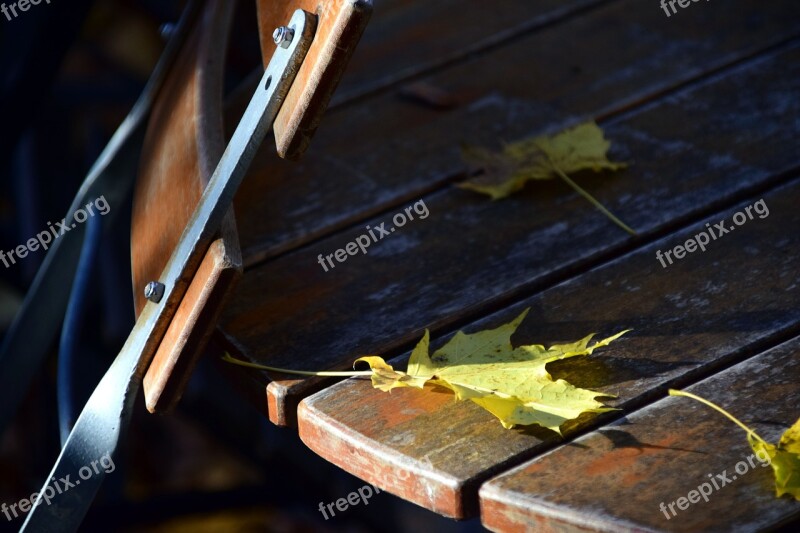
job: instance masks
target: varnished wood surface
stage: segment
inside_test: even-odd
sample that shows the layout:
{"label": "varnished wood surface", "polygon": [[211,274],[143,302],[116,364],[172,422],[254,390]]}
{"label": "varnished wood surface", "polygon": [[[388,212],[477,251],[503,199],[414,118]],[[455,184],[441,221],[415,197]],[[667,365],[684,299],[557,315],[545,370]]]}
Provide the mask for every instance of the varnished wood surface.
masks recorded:
{"label": "varnished wood surface", "polygon": [[[687,398],[667,398],[655,403],[618,422],[580,438],[485,484],[481,490],[481,513],[485,527],[497,532],[602,531],[673,531],[688,532],[750,530],[767,530],[800,517],[800,503],[789,497],[775,498],[773,469],[750,457],[752,453],[745,432],[717,413]],[[795,339],[700,382],[686,390],[715,402],[748,424],[764,439],[773,443],[797,420],[800,401],[800,339]],[[702,489],[708,501],[699,494],[698,487],[707,483]]]}
{"label": "varnished wood surface", "polygon": [[[519,290],[532,290],[632,245],[631,239],[597,212],[593,207],[558,183],[541,183],[517,197],[493,204],[474,194],[448,187],[424,197],[431,217],[407,225],[399,233],[374,246],[368,256],[357,256],[326,273],[318,263],[318,256],[331,254],[364,232],[366,227],[388,220],[395,210],[249,270],[224,314],[222,328],[234,350],[246,358],[275,366],[308,369],[344,368],[361,353],[401,351],[427,327],[439,332],[488,307],[500,305]],[[731,82],[726,89],[700,86],[678,100],[663,101],[660,112],[650,111],[631,121],[607,125],[609,137],[616,142],[613,157],[635,163],[629,170],[607,179],[590,177],[583,181],[592,193],[646,237],[748,188],[794,167],[793,140],[776,134],[775,128],[796,128],[792,115],[770,107],[774,94],[738,91],[748,83],[762,83],[767,75],[781,94],[792,93],[792,77],[783,73],[784,66],[773,58],[771,68]],[[497,97],[483,102],[466,116],[445,115],[438,129],[421,130],[417,138],[419,149],[451,143],[445,154],[416,155],[408,161],[414,165],[437,164],[435,158],[445,157],[457,166],[458,140],[465,131],[489,123],[498,131],[482,133],[495,141],[503,130],[512,139],[538,126],[553,128],[569,119],[538,102]],[[275,423],[292,424],[298,400],[321,387],[318,380],[288,380],[269,383],[271,418]],[[716,105],[742,115],[737,119],[747,126],[749,143],[768,150],[734,151],[743,134],[730,127],[732,118],[715,113]],[[406,158],[390,168],[373,161],[384,177],[402,173]],[[340,192],[348,203],[354,191]],[[706,102],[701,110],[692,100]],[[743,104],[744,93],[754,100]],[[671,66],[663,76],[674,76]],[[388,149],[383,160],[392,160]],[[615,96],[626,102],[624,93]],[[769,163],[764,155],[776,157]]]}

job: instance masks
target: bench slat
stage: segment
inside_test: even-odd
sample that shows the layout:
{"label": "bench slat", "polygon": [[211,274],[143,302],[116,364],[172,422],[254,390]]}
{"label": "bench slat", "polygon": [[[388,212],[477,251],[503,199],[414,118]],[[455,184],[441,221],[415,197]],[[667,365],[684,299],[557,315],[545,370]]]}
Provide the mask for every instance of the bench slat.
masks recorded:
{"label": "bench slat", "polygon": [[[580,438],[485,484],[480,491],[482,521],[487,528],[498,532],[586,530],[597,531],[700,531],[765,530],[800,516],[800,503],[790,498],[775,498],[773,472],[753,457],[744,432],[712,410],[687,398],[667,398],[655,403],[611,425]],[[782,433],[797,420],[800,401],[800,338],[796,338],[686,389],[724,407],[769,442],[776,443]],[[679,508],[676,502],[702,485],[708,501],[698,493],[691,496],[695,503],[681,500]],[[716,490],[708,475],[718,484]]]}

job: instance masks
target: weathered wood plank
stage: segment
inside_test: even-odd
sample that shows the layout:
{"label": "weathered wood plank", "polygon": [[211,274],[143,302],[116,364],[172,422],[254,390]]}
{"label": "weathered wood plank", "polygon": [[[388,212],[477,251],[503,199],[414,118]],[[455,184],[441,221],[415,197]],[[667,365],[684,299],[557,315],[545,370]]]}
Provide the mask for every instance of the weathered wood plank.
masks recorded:
{"label": "weathered wood plank", "polygon": [[[331,254],[366,231],[361,226],[249,271],[223,317],[223,329],[235,353],[273,366],[320,370],[347,365],[360,354],[375,352],[390,355],[418,338],[425,327],[439,331],[499,305],[614,254],[631,245],[629,237],[560,183],[543,183],[503,202],[492,202],[466,191],[447,189],[424,199],[430,214],[425,220],[416,220],[371,248],[367,256],[357,256],[325,273],[318,262],[318,254]],[[724,78],[692,89],[607,127],[609,138],[616,140],[615,158],[636,161],[634,166],[617,176],[582,180],[588,190],[644,235],[663,231],[676,221],[691,217],[796,166],[800,103],[793,97],[800,72],[800,50],[796,46]],[[292,424],[296,402],[322,385],[316,380],[286,380],[269,383],[270,419],[281,424]],[[500,100],[496,105],[499,114],[531,112],[530,106]],[[368,222],[373,227],[391,218],[390,214]],[[760,85],[770,91],[752,91]]]}
{"label": "weathered wood plank", "polygon": [[[656,257],[656,250],[668,250],[722,219],[730,222],[733,214],[752,204],[758,197],[656,242],[644,248],[530,298],[470,326],[467,331],[477,331],[508,322],[526,306],[532,310],[513,339],[516,344],[544,343],[573,340],[593,331],[606,335],[629,327],[635,330],[593,357],[572,359],[547,366],[554,379],[564,378],[577,386],[619,396],[607,404],[630,411],[663,394],[667,387],[688,383],[800,331],[800,270],[800,233],[786,229],[800,227],[800,180],[763,196],[770,216],[751,221],[710,244],[705,252],[697,252],[664,269]],[[457,517],[472,516],[477,510],[478,485],[490,476],[559,443],[557,435],[541,428],[505,430],[492,415],[470,402],[455,403],[451,394],[400,388],[388,394],[373,389],[367,379],[350,379],[303,400],[298,411],[300,436],[315,452],[346,470],[397,495],[442,514]],[[608,414],[600,417],[586,415],[562,428],[566,436],[618,415]]]}
{"label": "weathered wood plank", "polygon": [[[374,13],[361,40],[331,101],[331,108],[358,101],[371,94],[392,89],[408,80],[412,80],[448,65],[488,52],[527,33],[582,13],[589,8],[614,0],[543,0],[533,3],[523,0],[500,0],[490,4],[481,0],[442,0],[419,2],[408,0],[381,0],[374,8]],[[257,69],[233,94],[229,103],[229,113],[240,116],[261,77],[262,69]],[[260,22],[263,52],[266,57],[271,56],[274,47],[268,27],[275,24],[264,19]],[[259,2],[260,8],[270,8],[269,3]],[[234,126],[238,121],[238,116],[230,120]]]}
{"label": "weathered wood plank", "polygon": [[388,93],[328,114],[303,162],[296,165],[264,156],[253,165],[256,169],[245,181],[236,202],[244,259],[248,265],[331,233],[434,190],[465,172],[458,148],[461,142],[483,143],[507,140],[552,126],[541,116],[514,117],[514,108],[493,114],[475,101],[493,93],[536,106],[543,105],[558,109],[565,115],[598,115],[621,109],[708,70],[726,64],[800,32],[800,4],[789,2],[756,3],[748,0],[735,0],[722,9],[704,6],[678,21],[666,18],[662,11],[645,2],[630,0],[613,3],[590,12],[590,16],[573,17],[519,39],[507,46],[422,79],[452,95],[460,104],[445,112]]}
{"label": "weathered wood plank", "polygon": [[[744,432],[717,413],[693,401],[681,398],[667,398],[636,412],[618,422],[580,438],[483,485],[480,492],[482,523],[497,532],[544,531],[757,531],[770,529],[787,521],[800,518],[800,503],[788,497],[775,498],[773,470],[753,457]],[[796,338],[687,389],[720,405],[748,424],[764,439],[776,443],[783,431],[797,421],[800,402],[800,339]]]}
{"label": "weathered wood plank", "polygon": [[592,6],[601,4],[604,0],[542,0],[532,3],[527,0],[503,0],[492,2],[481,0],[442,0],[422,2],[407,0],[381,0],[376,3],[374,17],[367,30],[334,99],[334,104],[351,101],[454,61],[484,50]]}

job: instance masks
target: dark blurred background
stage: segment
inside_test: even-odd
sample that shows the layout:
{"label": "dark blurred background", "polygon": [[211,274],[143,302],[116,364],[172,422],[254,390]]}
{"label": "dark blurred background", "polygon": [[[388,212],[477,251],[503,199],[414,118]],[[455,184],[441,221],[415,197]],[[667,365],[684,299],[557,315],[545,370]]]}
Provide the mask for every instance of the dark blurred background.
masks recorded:
{"label": "dark blurred background", "polygon": [[[240,398],[207,362],[201,363],[177,412],[165,417],[148,415],[141,400],[114,473],[107,479],[81,530],[91,531],[481,531],[479,522],[455,523],[384,493],[372,497],[368,506],[355,506],[327,522],[318,510],[319,502],[331,503],[365,484],[314,455],[302,444],[294,430],[276,428]],[[0,250],[12,249],[64,216],[86,173],[140,93],[165,44],[169,28],[179,17],[183,3],[171,0],[105,1],[69,0],[34,6],[13,21],[0,20]],[[120,348],[133,324],[128,228],[124,222],[101,241],[83,318],[77,330],[79,366],[74,385],[75,402],[79,410]],[[56,385],[58,344],[54,343],[47,363],[37,377],[11,427],[0,435],[0,502],[14,503],[38,490],[60,451]],[[229,93],[261,63],[253,1],[241,1],[229,51],[226,86]],[[39,250],[9,268],[0,267],[0,335],[6,331],[46,253]],[[21,521],[9,523],[0,514],[0,531],[19,529]],[[126,223],[131,219],[129,211],[116,213]]]}

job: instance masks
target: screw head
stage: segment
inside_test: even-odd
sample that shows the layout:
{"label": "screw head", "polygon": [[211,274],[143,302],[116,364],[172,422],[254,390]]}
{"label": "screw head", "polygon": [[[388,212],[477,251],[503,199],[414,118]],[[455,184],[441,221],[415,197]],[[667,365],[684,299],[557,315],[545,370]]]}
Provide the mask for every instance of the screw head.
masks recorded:
{"label": "screw head", "polygon": [[146,299],[150,301],[155,303],[159,303],[163,296],[165,288],[164,284],[156,281],[150,281],[146,286],[144,290],[144,295]]}
{"label": "screw head", "polygon": [[273,33],[273,39],[276,45],[284,48],[288,48],[292,41],[294,37],[294,29],[286,26],[282,26],[275,29]]}

